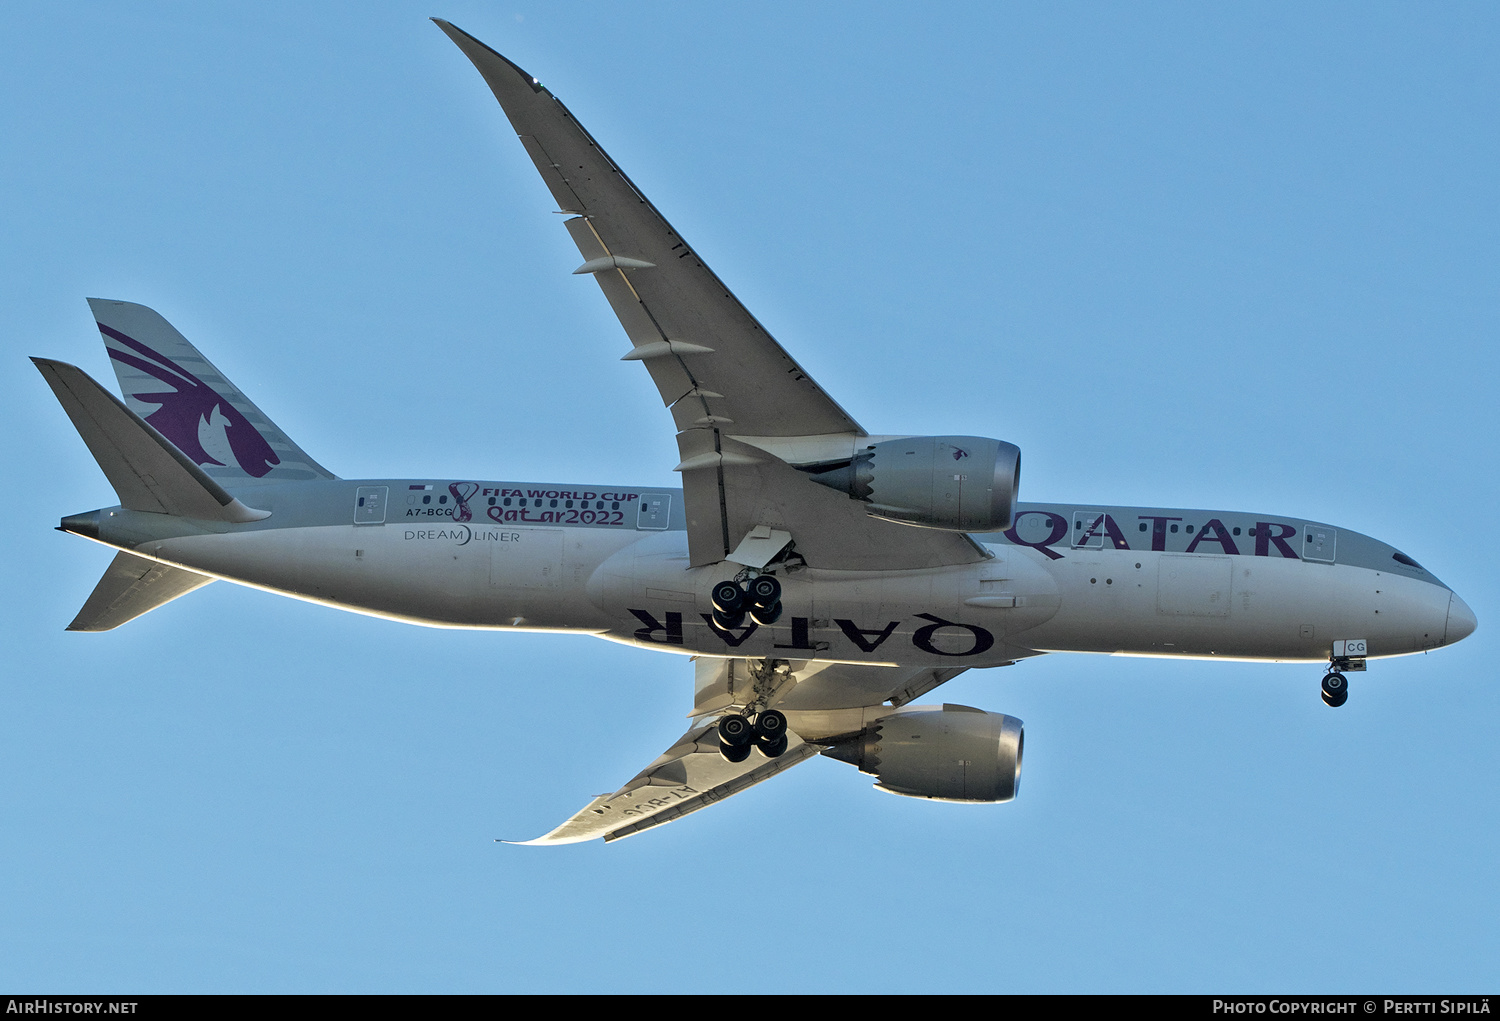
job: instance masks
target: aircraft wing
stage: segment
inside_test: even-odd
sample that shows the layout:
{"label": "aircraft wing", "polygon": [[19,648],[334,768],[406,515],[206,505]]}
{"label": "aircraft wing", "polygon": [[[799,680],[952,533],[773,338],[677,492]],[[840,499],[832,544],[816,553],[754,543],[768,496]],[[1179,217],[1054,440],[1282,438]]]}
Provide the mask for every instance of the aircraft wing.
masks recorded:
{"label": "aircraft wing", "polygon": [[820,451],[806,461],[850,456],[867,434],[773,339],[556,98],[528,73],[452,24],[433,19],[475,65],[498,100],[557,203],[583,259],[575,273],[594,276],[633,345],[623,358],[643,362],[673,415],[678,432],[691,564],[699,566],[720,562],[758,525],[787,530],[808,564],[833,569],[916,569],[982,561],[986,554],[964,535],[909,527],[869,517],[859,503],[810,481],[780,456],[791,450]]}
{"label": "aircraft wing", "polygon": [[595,275],[635,347],[628,355],[644,362],[667,405],[673,407],[679,429],[692,428],[699,418],[710,415],[735,422],[737,432],[779,436],[864,432],[766,332],[560,103],[533,77],[484,44],[446,22],[434,19],[476,66],[502,106],[562,212],[576,214],[566,223],[585,260],[577,272]]}
{"label": "aircraft wing", "polygon": [[690,729],[664,753],[618,791],[597,797],[558,828],[535,840],[518,842],[530,845],[549,845],[579,842],[602,837],[606,841],[616,840],[671,821],[742,791],[817,754],[822,749],[789,733],[787,750],[772,760],[755,750],[741,764],[730,763],[720,754],[716,721]]}
{"label": "aircraft wing", "polygon": [[[815,756],[829,745],[860,732],[893,707],[904,705],[962,672],[966,668],[890,667],[742,658],[721,659],[697,658],[695,707],[691,715],[701,720],[647,767],[617,791],[599,796],[557,828],[535,840],[515,842],[530,845],[565,844],[595,839],[616,840],[677,819],[725,799]],[[751,708],[775,708],[786,713],[790,724],[786,751],[772,759],[756,749],[741,763],[731,763],[720,753],[717,723],[723,713],[747,713]]]}

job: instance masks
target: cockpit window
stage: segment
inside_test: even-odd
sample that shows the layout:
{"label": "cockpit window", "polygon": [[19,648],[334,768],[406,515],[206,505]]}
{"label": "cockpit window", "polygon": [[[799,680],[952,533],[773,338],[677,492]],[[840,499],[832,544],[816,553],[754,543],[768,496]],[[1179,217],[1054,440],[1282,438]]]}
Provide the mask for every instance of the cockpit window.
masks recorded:
{"label": "cockpit window", "polygon": [[1425,570],[1420,564],[1410,557],[1405,554],[1398,551],[1393,554],[1393,559],[1403,565],[1421,570]]}

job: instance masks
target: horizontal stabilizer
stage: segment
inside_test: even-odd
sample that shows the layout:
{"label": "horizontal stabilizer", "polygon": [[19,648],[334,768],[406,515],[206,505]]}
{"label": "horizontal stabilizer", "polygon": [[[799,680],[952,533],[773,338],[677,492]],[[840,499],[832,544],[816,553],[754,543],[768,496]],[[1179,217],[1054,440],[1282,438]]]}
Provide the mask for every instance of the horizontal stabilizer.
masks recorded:
{"label": "horizontal stabilizer", "polygon": [[151,561],[126,552],[120,552],[116,556],[79,613],[66,630],[73,631],[96,632],[110,630],[211,582],[212,578],[189,571]]}
{"label": "horizontal stabilizer", "polygon": [[241,523],[268,518],[269,512],[248,507],[225,491],[167,439],[76,366],[48,359],[32,358],[106,476],[125,508],[191,518]]}
{"label": "horizontal stabilizer", "polygon": [[768,758],[756,749],[741,763],[731,763],[721,754],[716,722],[691,729],[651,765],[614,794],[601,795],[552,832],[534,840],[514,843],[545,845],[573,843],[602,837],[607,841],[629,836],[651,827],[669,822],[722,800],[763,781],[817,754],[821,749],[788,732],[788,747],[778,758]]}

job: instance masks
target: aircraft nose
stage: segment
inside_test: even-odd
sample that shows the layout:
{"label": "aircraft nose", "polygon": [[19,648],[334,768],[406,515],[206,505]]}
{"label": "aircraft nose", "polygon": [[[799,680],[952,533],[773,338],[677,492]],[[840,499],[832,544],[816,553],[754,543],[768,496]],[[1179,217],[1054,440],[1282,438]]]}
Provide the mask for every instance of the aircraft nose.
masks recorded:
{"label": "aircraft nose", "polygon": [[1444,639],[1444,644],[1453,644],[1472,634],[1477,629],[1477,621],[1475,615],[1466,603],[1455,594],[1451,594]]}

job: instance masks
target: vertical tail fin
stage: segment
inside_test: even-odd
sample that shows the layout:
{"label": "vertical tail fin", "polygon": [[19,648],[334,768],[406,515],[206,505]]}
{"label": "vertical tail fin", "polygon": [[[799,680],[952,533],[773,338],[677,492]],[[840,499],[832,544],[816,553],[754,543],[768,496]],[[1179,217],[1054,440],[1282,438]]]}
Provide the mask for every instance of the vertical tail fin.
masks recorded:
{"label": "vertical tail fin", "polygon": [[302,450],[156,311],[136,303],[90,298],[89,302],[127,404],[213,479],[227,485],[336,478]]}

